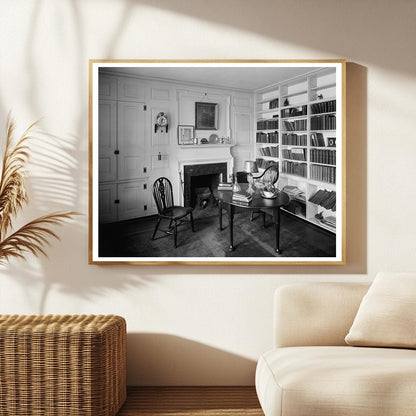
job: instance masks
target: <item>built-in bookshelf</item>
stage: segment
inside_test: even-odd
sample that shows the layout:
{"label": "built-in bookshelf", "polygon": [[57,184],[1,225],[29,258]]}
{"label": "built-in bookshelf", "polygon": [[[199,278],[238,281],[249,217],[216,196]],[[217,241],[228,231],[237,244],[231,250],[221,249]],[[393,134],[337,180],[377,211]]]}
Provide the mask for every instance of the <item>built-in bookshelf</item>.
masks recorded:
{"label": "built-in bookshelf", "polygon": [[274,164],[278,164],[280,174],[277,186],[289,194],[292,202],[284,208],[291,213],[335,233],[336,223],[337,140],[336,76],[335,68],[322,68],[309,73],[257,91],[255,95],[256,108],[255,106],[256,133],[255,148],[256,159],[261,171]]}

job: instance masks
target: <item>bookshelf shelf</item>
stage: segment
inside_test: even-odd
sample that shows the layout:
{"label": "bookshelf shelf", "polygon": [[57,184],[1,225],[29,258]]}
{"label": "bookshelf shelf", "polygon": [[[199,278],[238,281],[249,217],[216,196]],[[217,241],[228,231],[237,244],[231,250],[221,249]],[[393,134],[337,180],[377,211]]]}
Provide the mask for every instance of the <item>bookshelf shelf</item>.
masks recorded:
{"label": "bookshelf shelf", "polygon": [[[326,210],[321,206],[309,201],[311,197],[321,190],[336,192],[337,184],[320,180],[324,178],[334,182],[337,177],[335,164],[322,162],[336,161],[335,152],[337,148],[337,138],[336,121],[337,113],[336,103],[337,93],[336,89],[335,68],[322,68],[278,84],[266,89],[255,92],[255,98],[256,104],[254,112],[256,122],[273,118],[271,114],[277,114],[278,128],[270,129],[254,129],[258,133],[275,133],[273,142],[256,142],[254,146],[256,158],[264,160],[263,167],[269,163],[276,163],[279,167],[279,180],[277,186],[281,190],[286,186],[300,190],[304,199],[298,199],[292,195],[291,200],[303,207],[300,213],[290,209],[284,209],[291,214],[330,232],[335,233],[336,229],[314,217],[324,211],[324,217],[330,217],[329,222],[336,216],[336,212]],[[265,156],[260,153],[266,152],[262,148],[271,146],[278,147],[278,156]],[[259,167],[259,173],[265,170]],[[275,108],[268,108],[270,104]],[[326,129],[321,127],[331,127]]]}
{"label": "bookshelf shelf", "polygon": [[305,119],[309,116],[305,115],[301,115],[299,116],[294,116],[282,117],[282,120],[290,120],[301,119]]}
{"label": "bookshelf shelf", "polygon": [[284,99],[297,96],[306,94],[309,91],[307,90],[302,90],[300,91],[295,92],[288,94],[286,94],[282,95],[281,99]]}
{"label": "bookshelf shelf", "polygon": [[311,91],[325,89],[334,88],[336,87],[336,83],[335,82],[333,83],[325,84],[320,86],[312,87],[310,89]]}
{"label": "bookshelf shelf", "polygon": [[264,104],[269,103],[269,102],[279,98],[279,95],[273,95],[275,96],[271,96],[271,97],[266,99],[262,99],[256,102],[256,104],[261,105],[259,104]]}

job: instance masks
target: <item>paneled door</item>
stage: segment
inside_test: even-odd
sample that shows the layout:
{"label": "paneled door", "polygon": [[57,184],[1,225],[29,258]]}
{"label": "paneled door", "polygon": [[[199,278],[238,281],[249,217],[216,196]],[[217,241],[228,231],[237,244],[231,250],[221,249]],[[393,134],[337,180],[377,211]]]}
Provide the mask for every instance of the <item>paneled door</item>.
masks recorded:
{"label": "paneled door", "polygon": [[144,103],[126,102],[118,102],[118,153],[118,180],[136,179],[141,178],[148,177],[149,173],[149,168],[146,162],[146,157],[147,153],[145,135],[145,121],[146,107]]}
{"label": "paneled door", "polygon": [[118,195],[119,199],[118,212],[118,219],[122,220],[141,217],[145,216],[150,207],[150,203],[148,185],[147,181],[137,181],[133,182],[118,184]]}
{"label": "paneled door", "polygon": [[116,156],[115,152],[117,148],[117,105],[115,101],[107,100],[100,100],[99,105],[99,181],[102,182],[114,181],[117,177],[117,169]]}

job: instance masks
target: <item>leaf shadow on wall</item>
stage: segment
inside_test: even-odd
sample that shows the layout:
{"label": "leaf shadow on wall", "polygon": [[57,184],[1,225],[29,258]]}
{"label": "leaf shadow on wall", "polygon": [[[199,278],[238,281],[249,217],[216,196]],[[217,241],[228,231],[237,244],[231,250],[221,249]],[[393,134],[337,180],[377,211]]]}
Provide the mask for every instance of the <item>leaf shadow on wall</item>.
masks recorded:
{"label": "leaf shadow on wall", "polygon": [[[267,56],[264,50],[264,59],[316,58],[320,51],[326,55],[318,58],[345,57],[353,56],[355,60],[373,64],[382,68],[397,71],[404,74],[416,74],[416,54],[409,52],[409,39],[416,38],[416,8],[413,1],[402,1],[398,4],[385,1],[380,6],[371,1],[345,2],[335,2],[331,0],[322,0],[310,2],[300,0],[290,1],[259,0],[255,2],[234,0],[225,1],[215,0],[209,2],[180,0],[129,0],[128,5],[134,4],[137,8],[142,5],[197,19],[203,22],[212,22],[220,26],[235,28],[242,32],[256,33],[270,39],[313,50],[313,56],[305,56],[305,51],[299,56]],[[181,34],[186,41],[191,36],[178,26],[176,36],[168,36],[170,28],[158,27],[160,31],[166,30],[165,42],[165,50],[169,52],[169,42],[175,43]],[[206,59],[212,56],[193,56],[193,58]],[[231,54],[226,58],[232,58]]]}
{"label": "leaf shadow on wall", "polygon": [[[74,137],[60,137],[38,129],[29,143],[31,156],[28,166],[27,186],[29,197],[30,218],[26,218],[25,207],[17,219],[16,226],[23,221],[27,221],[50,212],[60,210],[80,211],[81,215],[59,227],[53,228],[63,241],[50,240],[51,244],[46,250],[48,258],[41,256],[37,259],[28,254],[27,261],[13,261],[2,267],[5,275],[20,283],[23,288],[36,286],[41,287],[40,291],[24,291],[29,306],[42,314],[46,312],[55,313],[47,307],[48,295],[52,288],[56,288],[64,294],[74,294],[78,298],[90,299],[109,290],[122,291],[129,288],[146,285],[146,278],[135,275],[126,270],[114,279],[114,271],[109,268],[103,268],[98,279],[96,274],[79,273],[79,266],[88,262],[87,256],[88,252],[87,239],[87,218],[85,206],[80,205],[78,201],[80,193],[87,185],[75,180],[79,170],[79,152],[76,146],[78,139]],[[64,241],[66,247],[73,247],[74,251],[69,253],[61,248]],[[74,259],[73,253],[82,253],[80,258]],[[74,313],[77,313],[77,305],[74,305]]]}
{"label": "leaf shadow on wall", "polygon": [[127,338],[127,385],[142,385],[141,380],[145,380],[146,385],[190,385],[254,385],[256,361],[235,354],[175,335],[155,333],[128,333]]}

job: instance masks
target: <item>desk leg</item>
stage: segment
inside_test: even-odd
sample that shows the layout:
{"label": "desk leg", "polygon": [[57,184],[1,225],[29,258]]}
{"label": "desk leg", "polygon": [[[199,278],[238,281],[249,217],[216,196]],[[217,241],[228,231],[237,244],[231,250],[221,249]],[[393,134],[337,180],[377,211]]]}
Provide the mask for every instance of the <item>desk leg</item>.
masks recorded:
{"label": "desk leg", "polygon": [[276,254],[280,254],[281,253],[280,246],[280,207],[274,209],[274,216],[275,228],[276,248],[275,247]]}
{"label": "desk leg", "polygon": [[219,224],[219,228],[222,232],[223,229],[222,224],[222,205],[221,201],[218,201],[218,208]]}
{"label": "desk leg", "polygon": [[231,253],[234,249],[233,240],[233,223],[235,207],[231,204],[227,204],[228,212],[229,225],[230,233],[230,243],[229,250]]}

